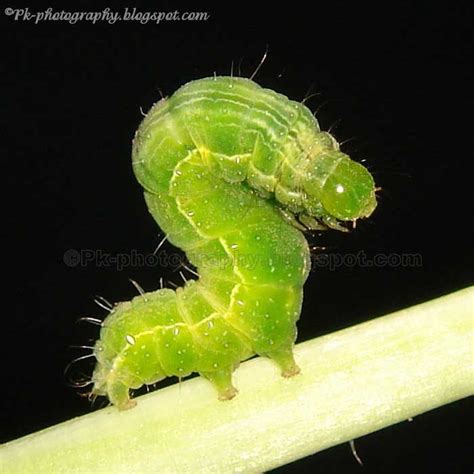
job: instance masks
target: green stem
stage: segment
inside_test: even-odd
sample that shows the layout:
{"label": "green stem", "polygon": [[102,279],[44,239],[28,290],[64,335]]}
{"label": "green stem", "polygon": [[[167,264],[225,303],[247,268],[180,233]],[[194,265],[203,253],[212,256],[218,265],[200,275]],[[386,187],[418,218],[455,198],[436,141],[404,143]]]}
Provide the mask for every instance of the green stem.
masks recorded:
{"label": "green stem", "polygon": [[296,345],[296,359],[303,372],[292,379],[283,379],[270,361],[260,358],[245,362],[235,373],[235,382],[241,393],[232,401],[220,402],[209,383],[200,377],[139,397],[137,407],[121,413],[112,406],[0,446],[0,473],[49,472],[165,472],[261,472],[375,431],[472,394],[474,390],[473,357],[473,326],[474,286],[441,298],[319,338]]}

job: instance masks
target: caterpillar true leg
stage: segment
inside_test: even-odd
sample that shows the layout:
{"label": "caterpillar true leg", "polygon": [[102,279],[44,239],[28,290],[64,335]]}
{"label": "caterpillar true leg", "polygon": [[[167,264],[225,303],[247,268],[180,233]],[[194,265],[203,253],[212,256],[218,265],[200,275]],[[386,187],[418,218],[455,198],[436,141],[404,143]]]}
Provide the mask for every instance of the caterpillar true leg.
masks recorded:
{"label": "caterpillar true leg", "polygon": [[300,222],[298,220],[294,214],[286,209],[282,209],[280,208],[279,210],[283,218],[290,224],[299,230],[303,231],[303,232],[307,230],[307,227]]}
{"label": "caterpillar true leg", "polygon": [[340,224],[338,221],[330,216],[324,216],[322,219],[324,223],[327,227],[331,229],[336,230],[343,232],[347,232],[350,230],[349,229]]}
{"label": "caterpillar true leg", "polygon": [[303,223],[306,228],[306,229],[313,230],[328,230],[328,226],[317,221],[314,217],[303,214],[299,216],[299,219],[302,224]]}

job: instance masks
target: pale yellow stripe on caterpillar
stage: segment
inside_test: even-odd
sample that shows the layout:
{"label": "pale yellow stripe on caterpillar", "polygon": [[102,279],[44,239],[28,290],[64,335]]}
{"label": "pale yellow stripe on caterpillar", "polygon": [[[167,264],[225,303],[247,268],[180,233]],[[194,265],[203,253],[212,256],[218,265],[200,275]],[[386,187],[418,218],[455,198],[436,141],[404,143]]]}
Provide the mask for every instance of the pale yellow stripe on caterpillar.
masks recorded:
{"label": "pale yellow stripe on caterpillar", "polygon": [[229,257],[232,261],[233,265],[233,271],[235,275],[239,278],[242,284],[249,284],[252,282],[247,282],[245,279],[244,275],[240,272],[234,256],[230,246],[226,239],[224,237],[220,237],[219,240]]}
{"label": "pale yellow stripe on caterpillar", "polygon": [[[232,92],[220,90],[217,91],[211,88],[202,88],[192,92],[181,91],[183,95],[187,95],[191,97],[196,94],[218,99],[222,96],[232,96],[239,99],[239,102],[247,102],[254,108],[259,108],[263,111],[270,109],[275,116],[277,116],[280,123],[288,122],[288,117],[292,114],[297,103],[289,100],[281,94],[276,93],[270,89],[263,88],[260,86],[244,89],[241,94],[235,94],[237,87],[234,87],[243,79],[239,78],[235,78],[235,83]],[[248,95],[249,90],[257,92],[254,97],[249,102]],[[245,81],[244,85],[249,85]],[[213,82],[207,81],[208,84]]]}
{"label": "pale yellow stripe on caterpillar", "polygon": [[[217,92],[211,89],[203,89],[198,92],[193,92],[181,95],[190,97],[178,105],[173,107],[173,110],[177,110],[191,106],[201,102],[212,101],[221,101],[228,104],[248,107],[250,113],[257,111],[274,122],[274,125],[284,128],[288,128],[288,122],[287,117],[280,113],[278,109],[267,103],[263,100],[258,98],[248,104],[246,103],[247,99],[245,96],[233,93],[228,93],[221,91]],[[259,92],[264,92],[267,90],[260,87]],[[211,93],[215,93],[216,97],[209,97]],[[263,121],[255,122],[262,126]],[[273,134],[272,138],[275,139],[279,136]],[[232,97],[233,99],[226,99],[226,95]],[[247,117],[241,118],[244,122]],[[298,120],[296,116],[294,120]]]}

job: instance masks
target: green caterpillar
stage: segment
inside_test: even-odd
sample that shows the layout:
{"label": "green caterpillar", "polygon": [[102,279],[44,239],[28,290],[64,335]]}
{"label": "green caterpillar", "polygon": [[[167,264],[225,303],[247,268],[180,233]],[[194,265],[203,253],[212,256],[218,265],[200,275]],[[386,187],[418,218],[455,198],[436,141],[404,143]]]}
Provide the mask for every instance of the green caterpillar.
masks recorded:
{"label": "green caterpillar", "polygon": [[331,228],[345,230],[343,222],[370,216],[376,206],[374,181],[368,171],[339,150],[338,142],[328,133],[320,131],[317,120],[305,106],[247,79],[232,77],[214,77],[189,82],[170,97],[155,104],[141,123],[133,142],[133,169],[145,192],[145,199],[150,212],[172,244],[184,250],[189,261],[198,268],[199,278],[174,291],[167,288],[143,294],[130,301],[117,304],[102,324],[101,334],[93,349],[97,362],[92,379],[94,395],[104,395],[121,410],[135,405],[129,391],[174,375],[182,378],[195,371],[210,380],[223,400],[231,399],[238,392],[232,384],[232,374],[240,362],[256,354],[270,357],[280,368],[283,376],[290,377],[300,372],[292,353],[301,308],[304,284],[310,269],[310,251],[301,229]]}

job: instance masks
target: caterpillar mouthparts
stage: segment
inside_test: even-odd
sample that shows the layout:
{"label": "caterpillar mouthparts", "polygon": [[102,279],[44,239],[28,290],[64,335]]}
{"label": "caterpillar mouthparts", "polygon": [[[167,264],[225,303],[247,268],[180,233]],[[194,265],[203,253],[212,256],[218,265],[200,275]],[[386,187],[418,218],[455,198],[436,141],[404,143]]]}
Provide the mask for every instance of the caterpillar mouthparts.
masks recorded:
{"label": "caterpillar mouthparts", "polygon": [[292,376],[300,372],[293,356],[297,320],[300,316],[304,285],[310,269],[310,251],[302,230],[328,228],[347,230],[342,223],[370,216],[376,206],[375,185],[371,173],[339,150],[339,145],[329,133],[320,130],[317,120],[305,106],[271,90],[262,88],[251,80],[233,77],[214,77],[189,82],[170,97],[155,104],[143,120],[133,140],[133,170],[143,188],[148,209],[171,243],[183,250],[191,263],[198,269],[199,279],[189,281],[175,291],[164,289],[142,294],[131,300],[115,305],[102,324],[100,336],[93,349],[97,362],[92,378],[92,395],[104,395],[121,410],[133,406],[129,391],[171,376],[184,377],[196,371],[212,382],[220,399],[230,399],[238,392],[232,383],[232,374],[240,362],[256,354],[268,357],[278,365],[283,376]]}

